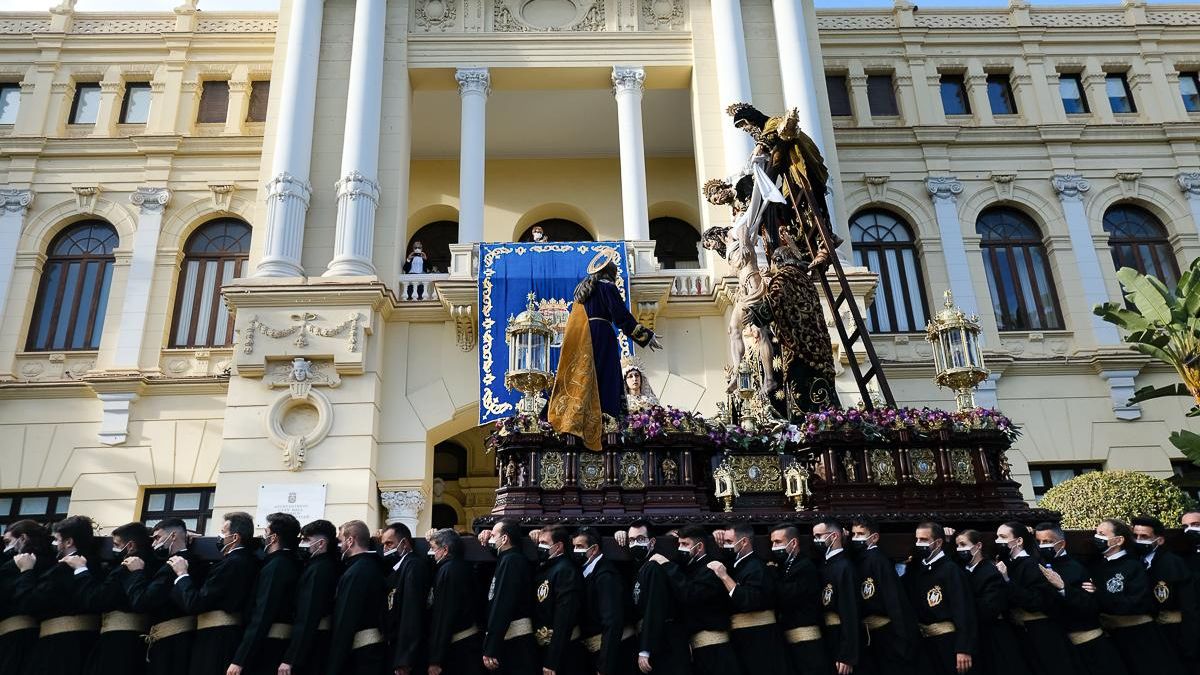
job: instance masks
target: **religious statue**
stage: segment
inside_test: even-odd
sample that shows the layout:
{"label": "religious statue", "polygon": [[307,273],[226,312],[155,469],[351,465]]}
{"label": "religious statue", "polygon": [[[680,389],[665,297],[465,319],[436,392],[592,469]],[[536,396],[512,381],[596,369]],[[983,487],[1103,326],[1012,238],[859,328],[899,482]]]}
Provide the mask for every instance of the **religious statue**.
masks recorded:
{"label": "religious statue", "polygon": [[645,376],[645,368],[641,361],[635,357],[622,358],[622,371],[627,410],[631,413],[645,410],[659,405],[659,401],[652,388]]}
{"label": "religious statue", "polygon": [[673,459],[668,457],[663,459],[661,463],[662,479],[664,484],[669,485],[675,485],[678,479],[678,463]]}
{"label": "religious statue", "polygon": [[[838,402],[833,383],[835,375],[832,347],[816,285],[836,244],[819,237],[818,219],[828,219],[824,196],[828,173],[814,144],[798,127],[798,114],[794,110],[784,117],[770,118],[747,104],[735,104],[728,111],[737,126],[755,137],[756,146],[743,172],[731,178],[706,181],[702,192],[709,203],[731,207],[734,223],[728,227],[710,227],[702,234],[702,244],[728,261],[739,279],[729,330],[730,350],[733,366],[728,377],[730,393],[738,389],[737,374],[742,365],[750,365],[758,390],[754,402],[768,406],[778,418],[794,420],[800,415]],[[752,359],[747,355],[746,334],[756,343]]]}
{"label": "religious statue", "polygon": [[504,474],[504,483],[506,487],[515,487],[517,484],[517,467],[514,457],[510,456],[508,462],[505,467]]}
{"label": "religious statue", "polygon": [[588,449],[600,452],[603,429],[603,415],[618,417],[623,414],[623,390],[620,347],[612,326],[616,326],[637,345],[654,350],[662,349],[661,341],[650,329],[638,323],[629,310],[617,286],[617,251],[606,249],[597,254],[589,264],[586,277],[578,284],[564,334],[558,367],[547,411],[547,420],[556,432],[572,434],[581,438]]}

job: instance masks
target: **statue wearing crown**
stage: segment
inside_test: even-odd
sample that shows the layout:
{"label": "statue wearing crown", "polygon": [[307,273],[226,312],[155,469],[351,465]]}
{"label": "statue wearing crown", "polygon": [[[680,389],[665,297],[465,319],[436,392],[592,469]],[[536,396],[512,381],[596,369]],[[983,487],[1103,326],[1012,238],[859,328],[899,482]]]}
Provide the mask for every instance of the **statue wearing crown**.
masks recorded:
{"label": "statue wearing crown", "polygon": [[616,418],[624,413],[625,391],[620,348],[613,325],[639,346],[655,350],[662,348],[661,342],[652,330],[638,323],[629,310],[617,286],[618,271],[616,250],[609,249],[600,252],[589,264],[586,276],[575,289],[573,303],[564,334],[558,367],[547,411],[547,419],[555,431],[581,437],[588,449],[600,451],[604,415]]}
{"label": "statue wearing crown", "polygon": [[645,367],[641,360],[634,356],[622,358],[622,376],[627,412],[632,413],[643,411],[659,405],[659,401],[646,376]]}

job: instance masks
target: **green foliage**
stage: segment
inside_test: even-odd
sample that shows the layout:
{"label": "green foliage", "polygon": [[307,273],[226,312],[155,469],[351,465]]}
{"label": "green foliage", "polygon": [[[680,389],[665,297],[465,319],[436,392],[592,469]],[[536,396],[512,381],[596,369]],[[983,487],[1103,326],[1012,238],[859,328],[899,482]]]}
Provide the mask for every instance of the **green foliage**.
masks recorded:
{"label": "green foliage", "polygon": [[1173,432],[1169,438],[1170,442],[1184,454],[1189,459],[1200,467],[1200,434],[1185,430],[1182,430],[1177,432]]}
{"label": "green foliage", "polygon": [[1165,523],[1174,523],[1191,505],[1191,499],[1177,487],[1163,480],[1135,471],[1100,471],[1086,474],[1066,481],[1048,490],[1039,504],[1040,507],[1057,511],[1062,514],[1062,526],[1071,529],[1092,529],[1105,518],[1118,518],[1127,522],[1134,517],[1141,515],[1156,516]]}

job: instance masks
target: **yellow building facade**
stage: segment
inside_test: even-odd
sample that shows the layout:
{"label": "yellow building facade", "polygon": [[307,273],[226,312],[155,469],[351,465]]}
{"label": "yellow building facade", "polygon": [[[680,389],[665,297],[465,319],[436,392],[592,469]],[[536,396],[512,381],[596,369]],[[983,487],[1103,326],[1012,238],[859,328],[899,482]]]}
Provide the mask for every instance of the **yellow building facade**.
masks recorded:
{"label": "yellow building facade", "polygon": [[[749,137],[730,127],[724,106],[745,99],[771,115],[794,106],[828,157],[847,271],[870,314],[876,344],[900,404],[948,407],[954,396],[935,388],[924,324],[946,290],[982,319],[990,376],[977,397],[1025,426],[1012,454],[1013,471],[1032,501],[1052,483],[1088,469],[1135,468],[1163,478],[1187,470],[1166,436],[1187,424],[1183,399],[1125,404],[1136,387],[1172,382],[1172,371],[1123,349],[1117,332],[1091,315],[1093,304],[1120,299],[1114,260],[1171,276],[1200,254],[1199,10],[1187,5],[1032,6],[1015,0],[1008,8],[815,10],[807,0],[285,0],[278,14],[208,13],[186,3],[171,13],[76,13],[70,1],[46,14],[0,13],[0,524],[22,517],[85,512],[104,527],[176,513],[213,532],[209,512],[256,508],[265,488],[319,488],[326,518],[466,525],[491,509],[496,476],[479,421],[477,242],[514,241],[539,223],[554,237],[628,241],[634,313],[666,338],[667,351],[643,354],[652,386],[666,404],[711,415],[724,397],[729,297],[736,283],[722,261],[695,247],[700,231],[729,219],[698,196],[701,182],[736,172],[750,151]],[[414,240],[425,240],[428,255],[419,274],[408,263]],[[840,352],[843,401],[858,398]]]}

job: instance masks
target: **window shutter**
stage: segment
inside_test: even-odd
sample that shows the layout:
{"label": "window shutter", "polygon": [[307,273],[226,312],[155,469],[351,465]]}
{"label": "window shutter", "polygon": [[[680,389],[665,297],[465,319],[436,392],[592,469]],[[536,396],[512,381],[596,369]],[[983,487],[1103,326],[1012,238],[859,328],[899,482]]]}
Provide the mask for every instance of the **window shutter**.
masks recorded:
{"label": "window shutter", "polygon": [[227,117],[229,93],[228,81],[208,81],[203,83],[201,97],[197,117],[197,123],[224,123]]}
{"label": "window shutter", "polygon": [[270,88],[270,80],[262,80],[260,81],[253,81],[251,85],[250,100],[246,122],[262,122],[266,119]]}

